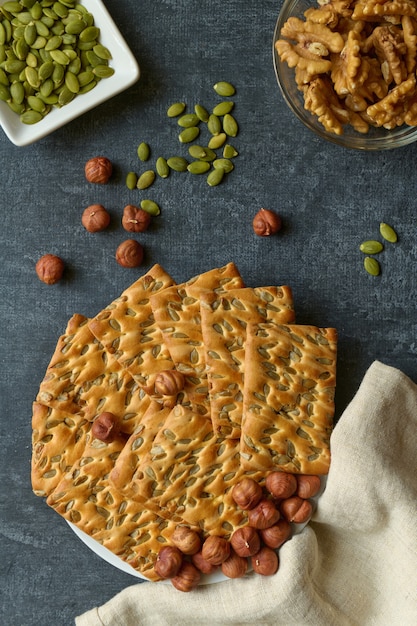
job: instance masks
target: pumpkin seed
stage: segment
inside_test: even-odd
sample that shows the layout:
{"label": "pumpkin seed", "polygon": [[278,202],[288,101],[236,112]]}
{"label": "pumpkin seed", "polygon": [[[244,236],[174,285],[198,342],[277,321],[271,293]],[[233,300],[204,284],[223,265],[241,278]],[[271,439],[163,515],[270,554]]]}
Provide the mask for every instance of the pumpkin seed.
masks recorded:
{"label": "pumpkin seed", "polygon": [[126,177],[126,184],[127,188],[131,190],[135,189],[138,181],[138,177],[136,173],[134,172],[129,172]]}
{"label": "pumpkin seed", "polygon": [[94,53],[100,58],[104,60],[111,60],[112,56],[110,50],[106,47],[101,44],[96,44],[93,48]]}
{"label": "pumpkin seed", "polygon": [[139,159],[144,162],[148,160],[150,156],[150,146],[145,142],[141,142],[138,147],[137,150],[137,154]]}
{"label": "pumpkin seed", "polygon": [[366,256],[364,260],[364,265],[365,269],[370,275],[374,276],[378,276],[380,273],[380,265],[378,261],[372,257],[371,257]]}
{"label": "pumpkin seed", "polygon": [[190,146],[188,150],[190,155],[191,156],[196,159],[200,159],[205,157],[207,154],[206,149],[202,146],[195,144],[191,146]]}
{"label": "pumpkin seed", "polygon": [[226,97],[233,96],[235,93],[235,87],[230,83],[226,81],[221,81],[216,83],[213,87],[213,88],[218,95]]}
{"label": "pumpkin seed", "polygon": [[69,90],[71,92],[75,94],[79,93],[80,87],[79,82],[77,76],[73,73],[69,71],[67,71],[65,75],[65,84]]}
{"label": "pumpkin seed", "polygon": [[200,121],[205,122],[207,122],[209,118],[209,113],[205,107],[199,104],[196,104],[194,108],[196,114]]}
{"label": "pumpkin seed", "polygon": [[80,42],[92,42],[97,40],[100,34],[100,30],[97,27],[93,26],[88,26],[79,34],[79,38]]}
{"label": "pumpkin seed", "polygon": [[207,182],[209,186],[215,186],[219,185],[222,181],[225,173],[225,170],[222,168],[216,168],[218,169],[214,169],[208,174],[207,178]]}
{"label": "pumpkin seed", "polygon": [[186,159],[180,156],[172,156],[174,157],[170,157],[167,161],[168,166],[175,171],[179,172],[183,172],[187,170],[188,162]]}
{"label": "pumpkin seed", "polygon": [[152,170],[147,170],[140,175],[137,182],[137,188],[141,190],[145,189],[151,186],[153,183],[155,179],[155,172]]}
{"label": "pumpkin seed", "polygon": [[396,231],[389,225],[387,223],[381,222],[380,224],[380,228],[379,228],[381,236],[387,241],[391,243],[396,243],[398,239],[398,237]]}
{"label": "pumpkin seed", "polygon": [[58,98],[58,106],[64,106],[70,103],[74,98],[76,94],[70,91],[66,85],[64,85],[59,93]]}
{"label": "pumpkin seed", "polygon": [[36,111],[32,110],[28,110],[21,114],[20,119],[22,123],[30,125],[33,124],[37,123],[43,119],[43,118],[42,114]]}
{"label": "pumpkin seed", "polygon": [[187,128],[196,126],[199,122],[200,121],[198,117],[195,113],[189,113],[181,116],[178,120],[178,125],[184,128]]}
{"label": "pumpkin seed", "polygon": [[217,135],[221,133],[222,127],[219,117],[213,114],[210,114],[207,124],[207,127],[211,135]]}
{"label": "pumpkin seed", "polygon": [[236,149],[230,144],[226,144],[223,151],[223,157],[226,158],[232,158],[239,155]]}
{"label": "pumpkin seed", "polygon": [[218,159],[213,160],[213,166],[216,170],[220,168],[224,169],[224,172],[227,173],[231,172],[234,168],[234,166],[232,162],[228,159],[222,158]]}
{"label": "pumpkin seed", "polygon": [[5,101],[5,102],[9,100],[11,96],[9,88],[5,85],[1,83],[0,84],[0,100]]}
{"label": "pumpkin seed", "polygon": [[93,68],[93,73],[99,78],[108,78],[114,75],[115,72],[114,68],[101,64]]}
{"label": "pumpkin seed", "polygon": [[226,134],[232,137],[236,137],[238,133],[238,125],[236,119],[229,113],[224,116],[223,121],[223,128]]}
{"label": "pumpkin seed", "polygon": [[14,82],[10,87],[10,95],[15,103],[20,104],[22,103],[25,97],[25,90],[22,82]]}
{"label": "pumpkin seed", "polygon": [[193,127],[184,128],[184,130],[180,133],[178,137],[180,142],[183,143],[190,143],[196,139],[198,137],[200,133],[200,129],[196,126],[191,126]]}
{"label": "pumpkin seed", "polygon": [[200,160],[198,160],[191,162],[187,167],[187,169],[190,173],[195,174],[203,174],[207,172],[210,168],[211,167],[209,162],[205,162]]}
{"label": "pumpkin seed", "polygon": [[155,202],[149,199],[143,199],[140,204],[141,208],[148,213],[152,215],[156,216],[160,214],[160,209],[159,205]]}
{"label": "pumpkin seed", "polygon": [[167,112],[168,117],[176,117],[182,114],[185,110],[186,106],[184,102],[178,102],[171,104],[168,109]]}
{"label": "pumpkin seed", "polygon": [[384,247],[382,243],[378,241],[374,240],[369,240],[362,242],[360,245],[360,251],[366,254],[375,254],[380,253],[383,249]]}
{"label": "pumpkin seed", "polygon": [[227,137],[226,134],[221,132],[217,135],[213,135],[209,141],[208,146],[209,148],[214,150],[218,149],[223,146],[225,142]]}
{"label": "pumpkin seed", "polygon": [[223,116],[230,112],[233,108],[234,106],[234,102],[232,101],[223,101],[215,106],[213,109],[212,113],[215,115],[219,116]]}
{"label": "pumpkin seed", "polygon": [[28,104],[30,108],[41,113],[44,113],[46,106],[43,100],[40,98],[36,96],[28,96],[27,101]]}
{"label": "pumpkin seed", "polygon": [[156,170],[158,174],[161,178],[167,178],[169,175],[170,169],[167,163],[167,160],[163,157],[158,157],[157,161],[156,162]]}

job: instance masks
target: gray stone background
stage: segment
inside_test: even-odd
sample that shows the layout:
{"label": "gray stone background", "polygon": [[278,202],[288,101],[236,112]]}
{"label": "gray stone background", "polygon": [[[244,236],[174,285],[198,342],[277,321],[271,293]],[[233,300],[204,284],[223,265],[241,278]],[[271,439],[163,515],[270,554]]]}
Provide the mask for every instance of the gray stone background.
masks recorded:
{"label": "gray stone background", "polygon": [[[281,1],[215,0],[197,2],[189,0],[106,0],[106,5],[141,66],[141,79],[136,85],[32,146],[16,148],[0,130],[1,213],[0,244],[1,421],[0,555],[1,621],[6,626],[73,623],[74,616],[106,601],[135,580],[100,559],[79,541],[67,524],[32,493],[30,483],[31,405],[59,335],[74,312],[92,316],[155,263],[159,263],[179,282],[208,269],[234,260],[248,286],[289,284],[293,291],[298,322],[338,328],[339,348],[336,418],[343,412],[373,359],[398,367],[416,381],[416,149],[413,145],[393,151],[368,153],[343,149],[317,138],[293,117],[278,91],[272,61],[272,36]],[[139,168],[135,149],[142,140],[150,143],[153,158],[180,152],[176,125],[166,117],[167,106],[178,99],[211,107],[219,101],[211,86],[219,80],[231,80],[237,87],[235,114],[241,129],[234,143],[240,152],[235,169],[219,187],[210,188],[203,177],[178,174],[157,182],[148,193],[163,209],[150,230],[139,237],[146,248],[145,264],[137,270],[122,269],[114,260],[115,247],[126,237],[119,222],[124,204],[137,203],[145,194],[125,188],[125,173]],[[399,243],[387,246],[381,257],[382,273],[377,279],[364,273],[359,245],[365,239],[377,237],[380,221],[390,222],[398,231]],[[55,286],[45,286],[35,276],[34,263],[45,252],[60,254],[68,266],[64,280]],[[114,163],[114,176],[107,186],[88,185],[84,177],[84,161],[99,154],[107,155]],[[80,214],[87,205],[98,202],[108,207],[113,225],[103,233],[90,235],[81,227]],[[282,216],[284,228],[276,237],[255,237],[250,222],[260,207],[272,208]]]}

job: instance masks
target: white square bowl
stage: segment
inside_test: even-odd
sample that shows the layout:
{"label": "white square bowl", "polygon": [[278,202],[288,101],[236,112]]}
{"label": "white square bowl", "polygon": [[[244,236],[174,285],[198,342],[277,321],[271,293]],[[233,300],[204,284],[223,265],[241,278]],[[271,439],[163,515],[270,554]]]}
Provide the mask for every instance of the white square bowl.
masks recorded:
{"label": "white square bowl", "polygon": [[[32,125],[22,124],[19,115],[12,111],[5,102],[0,101],[0,123],[8,139],[17,146],[25,146],[31,144],[53,132],[57,129],[133,85],[139,79],[140,69],[136,60],[101,0],[81,0],[81,4],[94,16],[94,23],[100,30],[100,42],[110,50],[112,58],[109,64],[115,71],[111,77],[102,79],[92,90],[82,95],[78,95],[68,104],[60,108],[53,107],[49,113],[39,122]],[[0,0],[0,4],[4,4],[5,0]]]}

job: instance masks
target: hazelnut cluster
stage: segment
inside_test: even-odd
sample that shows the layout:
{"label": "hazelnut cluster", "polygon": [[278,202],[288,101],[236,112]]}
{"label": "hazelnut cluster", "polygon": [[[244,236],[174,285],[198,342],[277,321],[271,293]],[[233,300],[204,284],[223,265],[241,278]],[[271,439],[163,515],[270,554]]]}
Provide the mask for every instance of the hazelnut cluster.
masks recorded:
{"label": "hazelnut cluster", "polygon": [[275,574],[279,567],[279,557],[277,551],[292,535],[292,523],[305,523],[310,519],[312,512],[311,498],[318,494],[321,487],[321,480],[319,476],[311,475],[295,475],[273,470],[265,479],[265,490],[253,478],[245,477],[233,487],[232,496],[238,507],[246,511],[248,516],[248,524],[238,529],[231,535],[230,540],[220,536],[210,535],[203,541],[197,531],[184,526],[178,526],[171,537],[172,545],[163,547],[159,552],[154,568],[157,575],[164,579],[170,579],[176,589],[187,592],[192,590],[199,584],[202,574],[210,574],[219,568],[226,577],[233,578],[243,577],[251,566],[256,573],[266,576]]}

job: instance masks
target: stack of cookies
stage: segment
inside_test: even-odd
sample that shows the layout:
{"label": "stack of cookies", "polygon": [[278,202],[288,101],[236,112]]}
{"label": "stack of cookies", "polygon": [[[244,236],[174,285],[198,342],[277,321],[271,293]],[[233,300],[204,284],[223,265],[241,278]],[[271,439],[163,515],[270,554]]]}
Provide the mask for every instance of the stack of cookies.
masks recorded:
{"label": "stack of cookies", "polygon": [[[153,568],[160,548],[169,543],[178,524],[198,530],[204,538],[213,535],[227,538],[248,523],[247,512],[239,508],[231,496],[233,487],[246,476],[263,485],[269,472],[278,470],[295,474],[327,474],[330,461],[329,439],[333,423],[337,340],[335,329],[296,324],[291,290],[288,286],[247,288],[236,266],[232,263],[201,274],[179,285],[157,264],[92,319],[75,314],[57,344],[33,406],[32,485],[35,493],[44,498],[57,512],[152,581],[159,578]],[[103,422],[111,421],[111,429],[102,437]]]}

